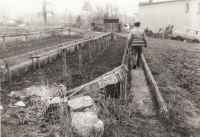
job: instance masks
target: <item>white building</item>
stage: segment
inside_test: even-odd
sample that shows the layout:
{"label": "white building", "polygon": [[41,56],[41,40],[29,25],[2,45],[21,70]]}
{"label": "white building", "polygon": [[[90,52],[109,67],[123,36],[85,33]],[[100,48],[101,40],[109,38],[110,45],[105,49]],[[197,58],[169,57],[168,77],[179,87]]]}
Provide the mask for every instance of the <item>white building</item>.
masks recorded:
{"label": "white building", "polygon": [[162,28],[168,25],[172,25],[176,26],[187,27],[191,28],[200,29],[200,0],[173,0],[169,1],[164,0],[166,1],[160,1],[153,3],[141,3],[139,6],[139,20],[141,23],[141,27],[144,28],[148,28],[154,32],[158,32],[159,28]]}

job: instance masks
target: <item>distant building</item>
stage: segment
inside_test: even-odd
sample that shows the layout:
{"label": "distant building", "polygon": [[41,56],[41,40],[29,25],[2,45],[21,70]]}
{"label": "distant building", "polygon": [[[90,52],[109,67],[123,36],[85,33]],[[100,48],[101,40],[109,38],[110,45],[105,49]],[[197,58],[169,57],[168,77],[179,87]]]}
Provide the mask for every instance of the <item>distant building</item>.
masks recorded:
{"label": "distant building", "polygon": [[200,29],[200,0],[173,0],[169,1],[164,0],[166,1],[162,1],[151,3],[140,3],[139,6],[139,20],[141,23],[141,27],[144,28],[148,28],[154,32],[158,32],[159,28],[162,28],[168,25],[172,25],[177,26],[187,27],[191,28]]}
{"label": "distant building", "polygon": [[118,32],[119,30],[119,26],[120,28],[119,23],[119,19],[104,19],[103,23],[104,25],[103,31],[106,32]]}

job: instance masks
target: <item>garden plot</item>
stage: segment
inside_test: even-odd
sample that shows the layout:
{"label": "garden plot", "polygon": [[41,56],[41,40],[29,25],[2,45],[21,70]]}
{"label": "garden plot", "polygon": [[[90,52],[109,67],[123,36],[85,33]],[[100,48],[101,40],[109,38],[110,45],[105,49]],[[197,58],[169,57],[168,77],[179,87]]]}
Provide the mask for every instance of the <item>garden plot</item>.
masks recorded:
{"label": "garden plot", "polygon": [[162,94],[164,99],[166,102],[169,109],[169,113],[170,115],[168,124],[172,125],[173,130],[181,133],[185,136],[194,136],[198,137],[200,135],[199,131],[200,125],[200,77],[200,44],[188,43],[182,42],[162,39],[148,38],[148,48],[144,50],[144,55],[149,66]]}
{"label": "garden plot", "polygon": [[[40,114],[44,111],[45,107],[45,99],[59,93],[54,91],[59,91],[60,87],[64,87],[59,85],[66,85],[68,89],[74,88],[88,82],[109,71],[121,65],[121,63],[124,51],[124,47],[126,43],[126,39],[119,37],[116,42],[110,42],[109,47],[94,54],[93,61],[92,63],[88,63],[89,57],[88,46],[83,46],[83,64],[82,69],[79,69],[78,56],[78,52],[74,52],[67,55],[67,77],[63,76],[63,60],[61,59],[56,60],[54,63],[45,65],[45,66],[38,70],[29,72],[20,77],[13,79],[12,85],[9,85],[9,83],[3,83],[3,90],[1,96],[1,104],[4,108],[2,115],[3,118],[2,123],[2,136],[10,135],[11,136],[19,136],[27,134],[34,136],[40,136],[61,131],[62,125],[59,119],[54,114],[52,118],[50,114],[46,116]],[[10,108],[9,104],[10,106],[22,99],[26,106],[25,108],[21,107],[14,108]],[[13,93],[17,93],[19,92],[23,93],[19,95],[12,96]],[[42,98],[35,97],[35,95],[39,96]],[[12,97],[7,96],[8,94]],[[44,99],[43,101],[40,100]]]}
{"label": "garden plot", "polygon": [[50,37],[42,38],[42,40],[36,39],[38,40],[31,40],[27,42],[29,43],[24,42],[20,42],[16,44],[16,42],[11,42],[6,45],[6,51],[5,51],[1,49],[3,47],[0,47],[0,59],[3,59],[19,55],[24,54],[28,52],[29,52],[40,49],[52,46],[62,43],[67,42],[78,39],[83,38],[80,36],[74,36],[69,38],[68,36],[62,36],[64,37],[58,36],[52,36],[54,37]]}

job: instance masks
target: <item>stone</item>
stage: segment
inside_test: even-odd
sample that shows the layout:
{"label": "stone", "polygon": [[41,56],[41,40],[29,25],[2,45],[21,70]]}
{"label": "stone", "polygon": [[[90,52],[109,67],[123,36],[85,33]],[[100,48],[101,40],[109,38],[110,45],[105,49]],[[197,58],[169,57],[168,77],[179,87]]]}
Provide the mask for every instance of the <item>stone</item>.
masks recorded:
{"label": "stone", "polygon": [[13,105],[15,105],[16,106],[23,107],[27,106],[22,102],[24,101],[19,101]]}
{"label": "stone", "polygon": [[91,107],[93,105],[93,101],[91,97],[89,96],[86,96],[82,97],[76,98],[72,100],[71,99],[68,103],[68,106],[70,106],[71,111],[76,111]]}
{"label": "stone", "polygon": [[69,99],[65,98],[56,97],[47,102],[50,104],[55,104],[65,102],[69,101],[67,100]]}
{"label": "stone", "polygon": [[0,105],[0,110],[4,109],[2,105]]}
{"label": "stone", "polygon": [[72,118],[72,126],[75,130],[78,135],[82,137],[89,137],[91,135],[95,135],[93,134],[97,135],[98,133],[98,137],[101,137],[103,134],[104,130],[104,126],[103,122],[99,119],[98,118],[96,113],[94,112],[76,112]]}

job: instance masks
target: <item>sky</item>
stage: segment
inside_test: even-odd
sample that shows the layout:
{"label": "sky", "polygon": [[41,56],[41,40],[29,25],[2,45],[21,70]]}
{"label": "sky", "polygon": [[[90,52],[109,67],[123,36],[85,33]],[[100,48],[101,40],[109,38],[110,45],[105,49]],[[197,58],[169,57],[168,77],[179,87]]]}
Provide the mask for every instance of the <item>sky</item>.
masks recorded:
{"label": "sky", "polygon": [[[21,13],[37,13],[41,11],[41,6],[42,0],[0,0],[0,7],[8,7],[10,10],[10,14],[12,18],[15,18],[15,15]],[[92,8],[95,8],[97,4],[99,5],[103,5],[107,3],[110,3],[119,7],[120,11],[124,13],[125,11],[127,15],[133,15],[133,14],[138,12],[138,6],[139,2],[144,2],[149,0],[87,0],[85,1],[90,1]],[[55,13],[60,14],[64,13],[65,10],[69,11],[75,14],[80,14],[85,0],[47,0],[50,4],[51,2],[51,8]]]}

